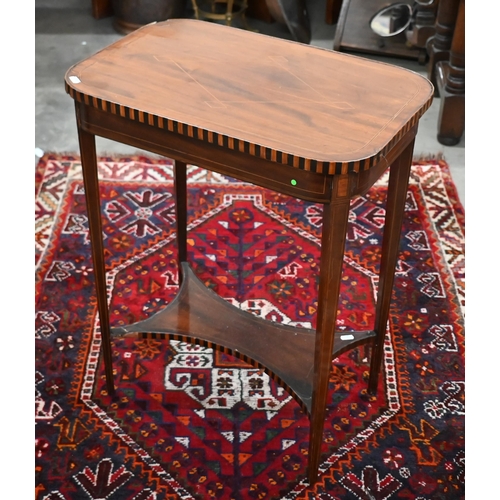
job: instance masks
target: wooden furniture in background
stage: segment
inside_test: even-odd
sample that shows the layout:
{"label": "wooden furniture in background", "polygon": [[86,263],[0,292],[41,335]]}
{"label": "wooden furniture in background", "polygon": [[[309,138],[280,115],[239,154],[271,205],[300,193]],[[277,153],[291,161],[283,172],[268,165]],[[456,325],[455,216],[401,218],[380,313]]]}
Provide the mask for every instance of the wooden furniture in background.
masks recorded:
{"label": "wooden furniture in background", "polygon": [[113,14],[113,9],[112,0],[92,0],[92,14],[95,19],[100,19],[112,16]]}
{"label": "wooden furniture in background", "polygon": [[413,4],[414,14],[412,23],[406,34],[407,41],[411,46],[420,48],[421,49],[426,49],[426,45],[429,38],[434,35],[435,31],[436,16],[439,0],[416,0]]}
{"label": "wooden furniture in background", "polygon": [[[105,373],[109,394],[114,394],[111,335],[181,339],[226,350],[261,368],[286,388],[310,417],[308,480],[316,482],[321,453],[329,377],[333,359],[345,351],[366,343],[372,348],[369,390],[374,394],[378,386],[414,142],[419,120],[431,103],[433,90],[429,81],[418,74],[393,66],[216,24],[192,20],[173,20],[146,26],[67,70],[66,89],[75,102],[90,233]],[[306,200],[323,204],[323,221],[316,330],[296,328],[267,321],[235,308],[203,286],[188,267],[186,169],[189,163]],[[110,330],[95,139],[97,135],[175,159],[178,258],[182,282],[176,299],[157,314],[131,325]],[[372,330],[353,332],[335,330],[344,252],[351,199],[366,192],[390,165],[390,174],[375,320]]]}
{"label": "wooden furniture in background", "polygon": [[[196,0],[112,0],[113,10],[113,25],[116,31],[122,34],[127,34],[132,32],[145,25],[155,22],[164,21],[168,19],[179,18],[184,16],[188,1],[194,4]],[[239,2],[244,2],[247,0],[236,0]]]}
{"label": "wooden furniture in background", "polygon": [[339,18],[340,12],[342,5],[342,0],[326,0],[325,21],[326,24],[337,24]]}
{"label": "wooden furniture in background", "polygon": [[268,7],[266,0],[249,0],[248,3],[247,13],[248,17],[260,20],[265,22],[270,23],[274,22],[275,20],[272,16]]}
{"label": "wooden furniture in background", "polygon": [[[334,50],[350,52],[359,52],[367,54],[398,57],[417,60],[423,65],[427,60],[427,54],[426,45],[428,38],[434,34],[437,6],[439,0],[376,0],[372,1],[358,0],[327,0],[326,15],[326,22],[330,24],[337,22],[334,43]],[[370,22],[373,16],[381,9],[397,3],[403,3],[409,5],[413,11],[411,24],[406,31],[394,36],[385,38],[377,35],[370,28]]]}
{"label": "wooden furniture in background", "polygon": [[[248,7],[247,12],[248,16],[257,19],[270,23],[274,21],[274,20],[270,13],[265,0],[248,0]],[[113,6],[113,0],[92,0],[92,16],[96,19],[100,19],[113,16],[115,13]],[[131,31],[130,28],[127,33]]]}
{"label": "wooden furniture in background", "polygon": [[457,18],[460,0],[440,0],[437,11],[435,25],[435,34],[427,40],[426,47],[429,56],[428,67],[428,77],[435,87],[437,86],[435,75],[437,62],[448,60],[450,52],[454,30]]}
{"label": "wooden furniture in background", "polygon": [[248,30],[248,26],[245,15],[248,7],[247,0],[191,0],[195,19],[210,21],[221,21],[229,26],[233,25],[233,21],[236,19],[241,22],[241,26]]}
{"label": "wooden furniture in background", "polygon": [[462,137],[465,127],[465,0],[440,0],[437,17],[435,36],[429,40],[428,51],[430,56],[428,70],[428,77],[435,85],[436,93],[440,98],[440,109],[439,113],[437,139],[441,144],[451,146],[458,144]]}
{"label": "wooden furniture in background", "polygon": [[[380,37],[371,30],[370,25],[371,20],[378,10],[393,3],[387,0],[375,0],[371,1],[361,0],[343,0],[335,33],[333,49],[337,51],[396,57],[419,61],[425,63],[427,56],[425,46],[421,47],[411,46],[408,41],[404,32],[392,37],[386,38]],[[413,0],[400,0],[404,4],[413,5]]]}

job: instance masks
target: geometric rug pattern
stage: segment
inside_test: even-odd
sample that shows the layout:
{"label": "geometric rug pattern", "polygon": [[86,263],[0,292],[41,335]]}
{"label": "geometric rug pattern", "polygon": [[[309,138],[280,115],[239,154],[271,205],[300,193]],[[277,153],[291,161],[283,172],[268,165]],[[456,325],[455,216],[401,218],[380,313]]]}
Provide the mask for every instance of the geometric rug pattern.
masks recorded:
{"label": "geometric rug pattern", "polygon": [[[312,487],[306,481],[309,420],[292,397],[262,371],[219,351],[178,341],[114,339],[112,347],[116,397],[107,394],[100,350],[101,342],[80,160],[76,155],[45,154],[36,168],[36,308],[35,425],[36,500],[106,499],[143,500],[178,499],[325,499],[459,499],[465,496],[465,310],[464,213],[444,160],[434,159],[413,162],[384,351],[383,370],[376,397],[367,394],[370,348],[361,346],[332,360],[319,481]],[[273,321],[315,329],[322,207],[192,166],[188,167],[188,260],[198,279],[234,306]],[[175,299],[178,287],[172,160],[138,156],[99,158],[104,243],[111,325],[118,326],[144,319]],[[347,331],[373,328],[387,181],[386,173],[368,192],[351,203],[337,327]]]}

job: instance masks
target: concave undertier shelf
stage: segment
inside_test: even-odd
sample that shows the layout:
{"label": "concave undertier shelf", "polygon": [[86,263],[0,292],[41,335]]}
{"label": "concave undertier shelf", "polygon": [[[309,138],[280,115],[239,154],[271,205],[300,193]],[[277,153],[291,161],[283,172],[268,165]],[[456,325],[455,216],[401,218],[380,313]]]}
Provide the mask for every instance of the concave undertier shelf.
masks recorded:
{"label": "concave undertier shelf", "polygon": [[[182,261],[181,266],[183,280],[178,293],[174,300],[163,309],[149,318],[123,327],[112,328],[112,335],[116,337],[124,336],[153,337],[163,336],[178,340],[191,342],[225,351],[263,370],[294,397],[304,410],[310,414],[312,401],[314,366],[314,355],[316,334],[314,330],[285,325],[266,320],[233,306],[205,286],[195,275],[188,263]],[[355,332],[337,331],[335,335],[333,359],[345,351],[366,342],[375,336],[375,331],[363,331]]]}

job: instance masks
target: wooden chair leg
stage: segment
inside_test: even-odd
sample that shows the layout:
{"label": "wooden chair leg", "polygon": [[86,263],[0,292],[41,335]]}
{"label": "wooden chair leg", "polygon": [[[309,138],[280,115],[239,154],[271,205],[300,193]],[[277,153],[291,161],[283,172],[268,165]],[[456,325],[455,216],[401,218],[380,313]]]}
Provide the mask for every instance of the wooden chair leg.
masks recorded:
{"label": "wooden chair leg", "polygon": [[438,2],[435,27],[435,34],[427,40],[427,50],[429,57],[427,78],[432,82],[435,87],[435,94],[439,96],[439,90],[437,89],[436,74],[436,66],[438,62],[448,60],[459,6],[459,0],[441,0]]}
{"label": "wooden chair leg", "polygon": [[187,261],[187,164],[176,160],[174,166],[174,183],[176,210],[177,248],[178,246],[178,263],[179,285],[182,283],[182,268],[181,263]]}
{"label": "wooden chair leg", "polygon": [[308,463],[308,479],[310,484],[314,484],[317,479],[320,459],[329,382],[329,378],[331,370],[334,340],[344,253],[350,203],[348,195],[350,178],[344,175],[343,179],[334,178],[334,192],[338,193],[342,189],[341,199],[324,206],[320,268],[320,278],[314,366],[314,377],[310,424],[310,429]]}
{"label": "wooden chair leg", "polygon": [[87,210],[93,262],[95,285],[100,322],[101,340],[105,370],[107,388],[109,395],[113,395],[115,390],[113,376],[112,354],[108,306],[106,285],[104,251],[103,245],[98,174],[95,140],[95,136],[78,126],[78,132]]}
{"label": "wooden chair leg", "polygon": [[436,75],[437,86],[441,98],[438,125],[438,130],[437,139],[442,144],[452,146],[459,143],[464,131],[465,125],[465,0],[460,0],[458,12],[448,61],[441,61],[437,64]]}
{"label": "wooden chair leg", "polygon": [[383,355],[384,341],[386,332],[395,273],[400,244],[400,239],[412,159],[414,142],[413,140],[401,154],[397,160],[391,165],[386,206],[386,214],[382,246],[382,251],[376,309],[375,326],[376,335],[372,351],[369,384],[368,389],[371,394],[376,394]]}

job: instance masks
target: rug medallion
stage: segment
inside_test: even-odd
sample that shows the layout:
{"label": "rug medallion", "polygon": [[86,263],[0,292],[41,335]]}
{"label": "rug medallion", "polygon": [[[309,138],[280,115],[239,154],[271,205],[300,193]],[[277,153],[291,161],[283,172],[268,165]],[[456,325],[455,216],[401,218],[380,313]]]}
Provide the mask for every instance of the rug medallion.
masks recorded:
{"label": "rug medallion", "polygon": [[[370,350],[362,346],[333,360],[324,437],[320,481],[312,488],[306,481],[309,420],[289,394],[262,372],[225,353],[177,341],[118,339],[113,341],[116,398],[111,399],[106,391],[100,348],[101,342],[80,161],[77,156],[47,155],[42,158],[36,170],[36,349],[35,418],[36,498],[41,500],[104,499],[146,500],[175,499],[377,499],[458,499],[464,497],[465,452],[464,325],[464,214],[444,160],[417,161],[412,169],[384,354],[384,367],[377,398],[366,393]],[[188,259],[196,275],[208,287],[235,306],[266,319],[311,328],[315,328],[322,207],[191,166],[188,171]],[[118,326],[143,319],[172,301],[178,290],[172,163],[169,159],[138,157],[100,158],[99,167],[111,326]],[[352,202],[337,327],[347,330],[373,328],[387,181],[386,174],[367,194]]]}

